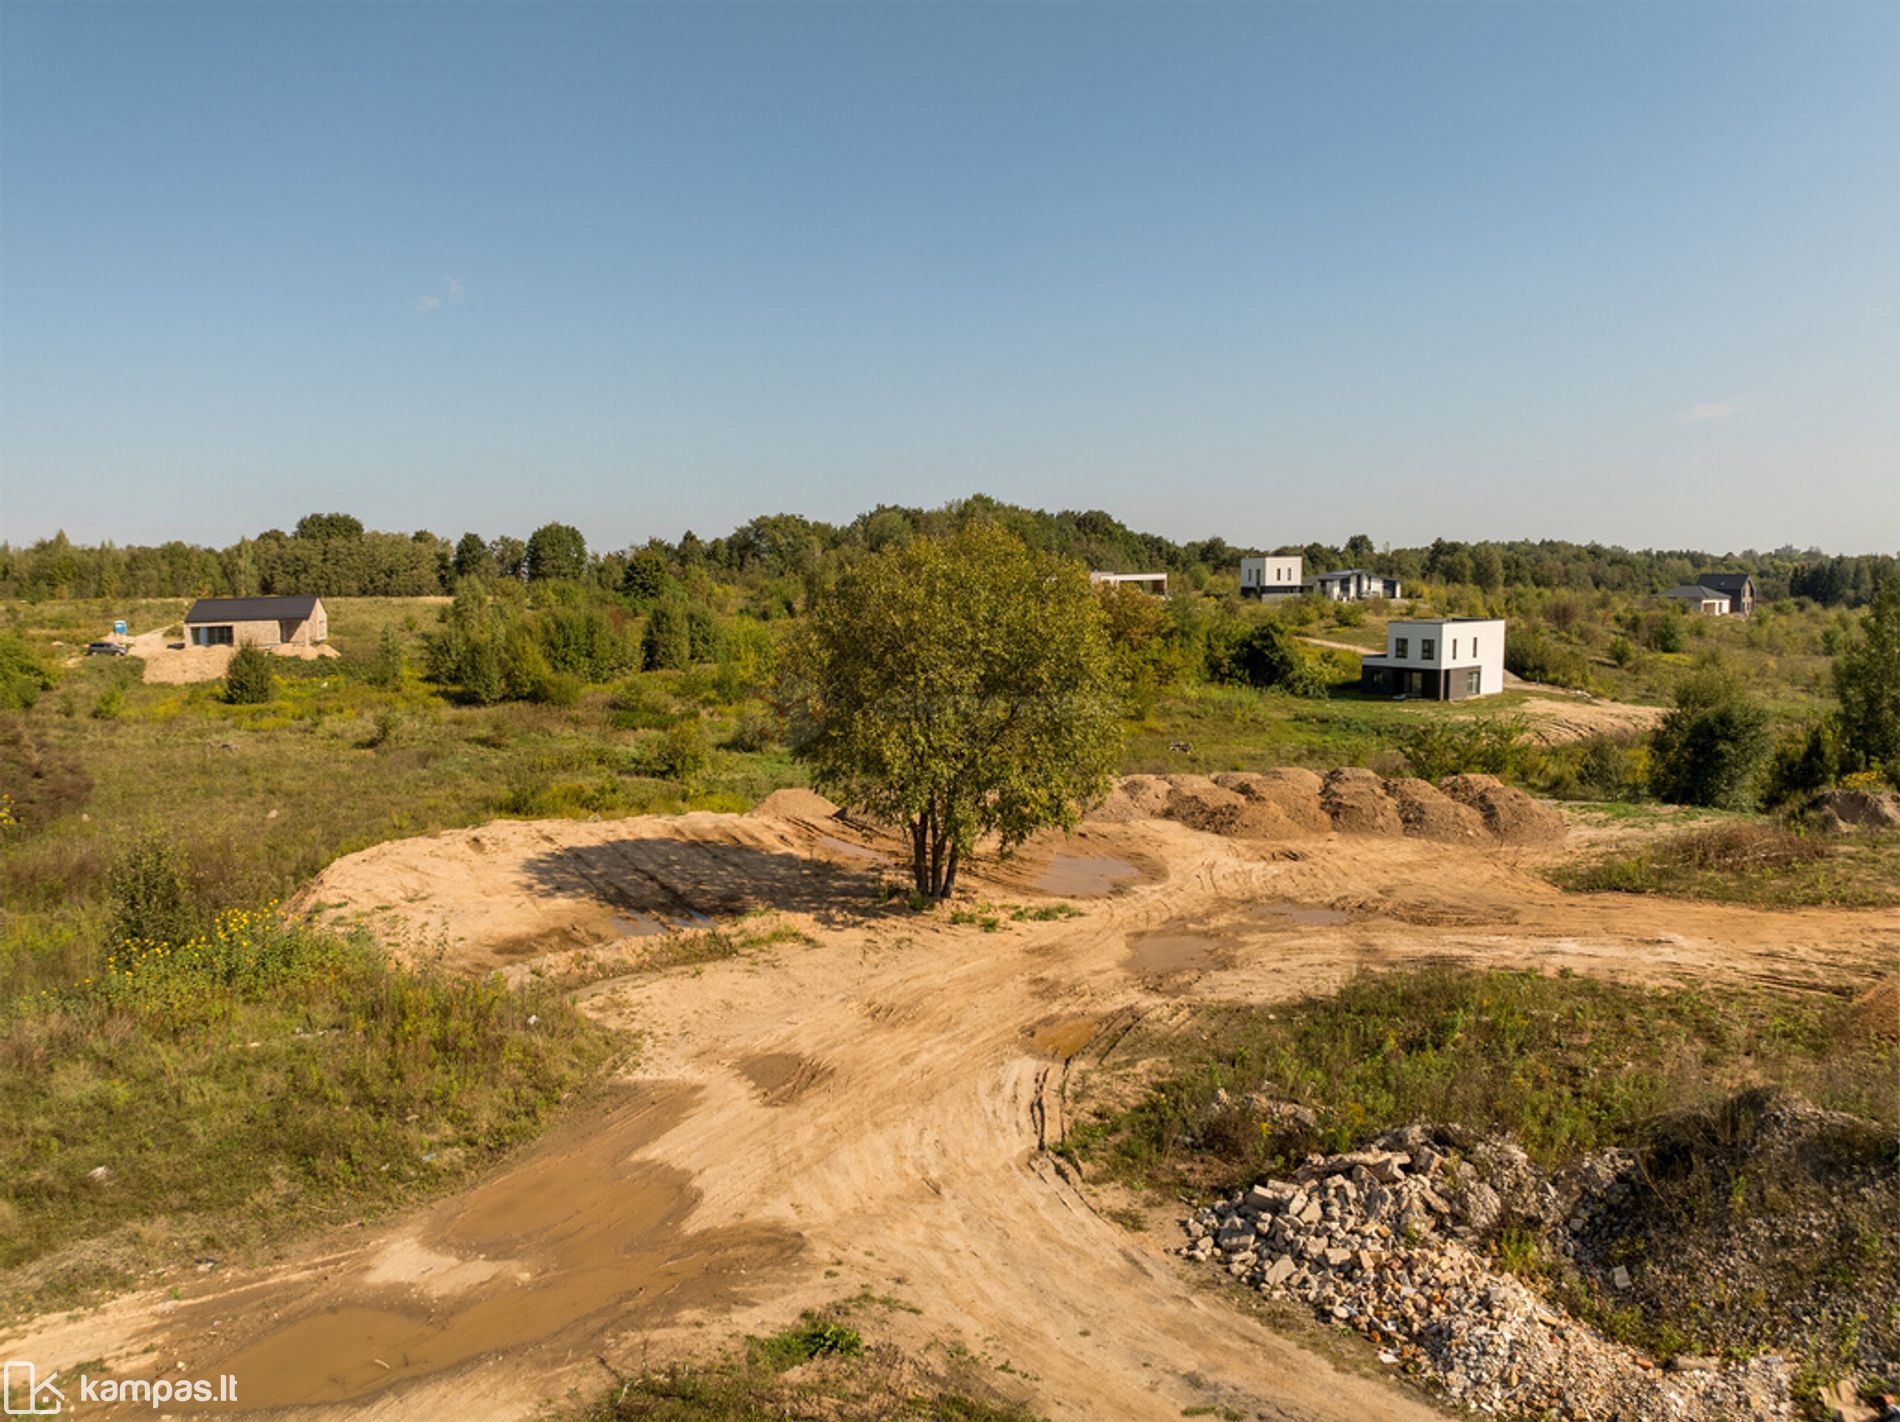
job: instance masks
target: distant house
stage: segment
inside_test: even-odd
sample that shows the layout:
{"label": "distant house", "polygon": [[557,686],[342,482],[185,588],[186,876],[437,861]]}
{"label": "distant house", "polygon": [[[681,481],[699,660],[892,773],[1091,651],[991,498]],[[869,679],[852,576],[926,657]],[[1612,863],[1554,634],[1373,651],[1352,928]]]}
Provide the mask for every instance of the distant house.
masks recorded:
{"label": "distant house", "polygon": [[1379,598],[1396,599],[1401,596],[1399,580],[1362,569],[1346,569],[1320,574],[1310,580],[1309,589],[1322,598],[1338,601],[1353,601]]}
{"label": "distant house", "polygon": [[1716,616],[1729,615],[1746,616],[1752,613],[1755,603],[1755,590],[1750,574],[1712,573],[1699,574],[1695,583],[1682,585],[1666,591],[1659,596],[1679,603],[1701,615]]}
{"label": "distant house", "polygon": [[1110,584],[1137,586],[1164,598],[1167,594],[1167,576],[1166,572],[1140,573],[1118,573],[1092,570],[1089,575],[1091,584],[1096,585]]}
{"label": "distant house", "polygon": [[190,644],[198,647],[243,646],[313,645],[327,641],[327,611],[316,596],[281,596],[271,597],[199,599],[185,615],[184,623]]}
{"label": "distant house", "polygon": [[1727,595],[1714,589],[1696,584],[1689,584],[1672,588],[1661,594],[1662,598],[1678,603],[1688,610],[1704,616],[1716,616],[1727,615],[1729,611],[1729,599]]}
{"label": "distant house", "polygon": [[1362,658],[1361,685],[1366,693],[1451,701],[1496,693],[1503,689],[1505,624],[1503,619],[1445,618],[1393,621],[1388,625],[1386,654]]}
{"label": "distant house", "polygon": [[1753,613],[1756,595],[1752,576],[1745,573],[1727,573],[1705,572],[1698,574],[1696,581],[1699,586],[1712,590],[1728,599],[1728,611],[1729,615],[1746,616]]}
{"label": "distant house", "polygon": [[1300,595],[1304,590],[1302,579],[1303,561],[1301,555],[1242,557],[1240,564],[1240,594],[1244,597],[1269,598]]}

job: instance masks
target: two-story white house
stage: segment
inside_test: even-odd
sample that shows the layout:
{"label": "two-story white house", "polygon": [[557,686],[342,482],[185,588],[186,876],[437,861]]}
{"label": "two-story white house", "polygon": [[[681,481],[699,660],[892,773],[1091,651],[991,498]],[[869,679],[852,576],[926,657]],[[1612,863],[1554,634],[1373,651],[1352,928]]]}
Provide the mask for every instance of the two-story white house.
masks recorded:
{"label": "two-story white house", "polygon": [[1300,555],[1243,557],[1240,563],[1240,592],[1243,597],[1298,597],[1303,591],[1302,575],[1303,561]]}
{"label": "two-story white house", "polygon": [[1497,693],[1504,688],[1505,619],[1441,618],[1393,621],[1388,625],[1386,654],[1362,658],[1361,687],[1366,693],[1440,700],[1452,700]]}

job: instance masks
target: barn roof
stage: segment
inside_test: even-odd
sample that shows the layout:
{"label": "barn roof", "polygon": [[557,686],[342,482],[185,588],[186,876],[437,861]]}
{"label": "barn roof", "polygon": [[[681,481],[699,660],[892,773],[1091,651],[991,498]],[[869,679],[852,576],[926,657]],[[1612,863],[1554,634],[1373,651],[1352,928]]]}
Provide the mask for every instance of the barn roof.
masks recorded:
{"label": "barn roof", "polygon": [[1697,581],[1700,585],[1725,593],[1740,593],[1751,581],[1751,575],[1744,573],[1724,573],[1708,572],[1697,574]]}
{"label": "barn roof", "polygon": [[320,600],[313,595],[292,596],[200,599],[193,604],[183,619],[186,624],[214,624],[230,622],[284,620],[305,620],[313,614]]}

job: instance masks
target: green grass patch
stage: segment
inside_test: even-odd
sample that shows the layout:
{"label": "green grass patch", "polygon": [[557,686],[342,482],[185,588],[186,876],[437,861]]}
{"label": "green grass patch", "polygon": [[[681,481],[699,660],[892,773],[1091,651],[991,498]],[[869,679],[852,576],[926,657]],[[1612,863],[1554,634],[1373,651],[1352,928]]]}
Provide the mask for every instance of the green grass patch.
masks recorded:
{"label": "green grass patch", "polygon": [[[1130,1081],[1100,1075],[1085,1082],[1063,1153],[1138,1186],[1224,1190],[1293,1168],[1310,1151],[1346,1150],[1398,1124],[1422,1120],[1512,1132],[1534,1159],[1549,1163],[1603,1146],[1638,1144],[1658,1114],[1705,1104],[1740,1085],[1769,1083],[1794,1087],[1819,1103],[1891,1124],[1900,1120],[1894,1050],[1845,1028],[1842,1001],[1731,990],[1657,989],[1525,972],[1426,969],[1358,979],[1335,994],[1270,1007],[1215,1005],[1198,1011],[1181,1026],[1136,1029],[1117,1053],[1130,1062],[1163,1063],[1159,1076]],[[1309,1126],[1248,1104],[1254,1092],[1299,1103],[1313,1113]]]}
{"label": "green grass patch", "polygon": [[261,1245],[314,1225],[401,1203],[440,1188],[529,1136],[609,1055],[609,1040],[555,995],[394,966],[367,937],[313,931],[265,914],[234,913],[186,943],[122,945],[93,977],[10,1001],[0,1015],[0,1079],[5,1080],[12,1128],[0,1136],[0,1266],[14,1271],[15,1303],[44,1306],[118,1284],[141,1268]]}
{"label": "green grass patch", "polygon": [[1892,836],[1834,839],[1795,833],[1783,827],[1733,819],[1677,834],[1629,853],[1615,853],[1554,868],[1549,877],[1571,891],[1639,893],[1782,908],[1801,907],[1873,908],[1900,905],[1900,851]]}

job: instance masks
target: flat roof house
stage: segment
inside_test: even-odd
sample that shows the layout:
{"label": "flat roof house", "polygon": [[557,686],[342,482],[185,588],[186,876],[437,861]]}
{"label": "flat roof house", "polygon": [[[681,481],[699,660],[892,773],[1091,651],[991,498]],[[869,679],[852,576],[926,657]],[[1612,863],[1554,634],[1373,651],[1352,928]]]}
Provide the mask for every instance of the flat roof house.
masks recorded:
{"label": "flat roof house", "polygon": [[1092,570],[1089,575],[1091,584],[1125,584],[1140,587],[1159,596],[1167,596],[1167,576],[1166,572],[1142,573],[1118,573]]}
{"label": "flat roof house", "polygon": [[1453,700],[1497,693],[1503,689],[1505,620],[1476,618],[1396,620],[1388,625],[1386,654],[1362,658],[1361,685],[1365,693],[1439,700]]}
{"label": "flat roof house", "polygon": [[1304,590],[1302,579],[1303,560],[1300,555],[1243,557],[1240,562],[1240,596],[1269,598],[1300,595]]}
{"label": "flat roof house", "polygon": [[1321,574],[1310,580],[1311,590],[1321,597],[1338,601],[1355,601],[1379,598],[1396,599],[1401,596],[1399,580],[1362,569],[1344,569]]}
{"label": "flat roof house", "polygon": [[198,647],[312,645],[327,641],[327,612],[316,596],[280,596],[272,597],[198,599],[183,619],[189,643]]}

